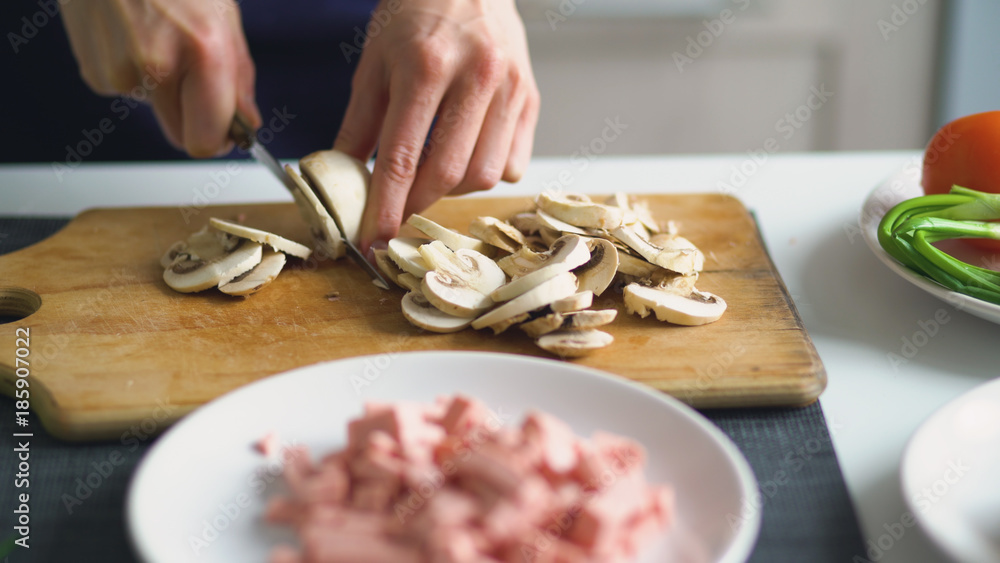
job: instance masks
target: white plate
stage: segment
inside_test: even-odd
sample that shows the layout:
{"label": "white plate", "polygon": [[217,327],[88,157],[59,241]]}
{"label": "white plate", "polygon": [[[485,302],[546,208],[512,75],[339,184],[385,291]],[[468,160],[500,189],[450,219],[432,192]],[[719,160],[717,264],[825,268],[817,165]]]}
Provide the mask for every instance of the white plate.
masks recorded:
{"label": "white plate", "polygon": [[[877,239],[877,228],[884,215],[894,206],[900,202],[923,194],[920,184],[919,167],[910,166],[897,173],[873,190],[865,202],[861,212],[859,224],[863,238],[877,257],[892,270],[911,283],[958,309],[995,323],[1000,324],[1000,305],[991,303],[952,291],[902,265],[893,258],[882,248]],[[997,256],[968,245],[960,241],[945,241],[937,245],[947,252],[968,263],[992,269],[998,269]]]}
{"label": "white plate", "polygon": [[748,508],[758,494],[756,481],[745,459],[731,441],[709,421],[674,398],[618,377],[566,363],[512,355],[464,352],[418,352],[353,358],[301,368],[242,387],[194,411],[162,436],[143,459],[133,478],[126,503],[127,523],[135,551],[148,562],[265,562],[272,546],[289,535],[264,524],[260,518],[268,496],[279,489],[278,467],[269,464],[252,446],[269,431],[277,431],[283,444],[302,443],[318,455],[344,446],[347,420],[360,414],[364,401],[433,401],[437,396],[459,392],[479,398],[512,424],[517,424],[527,409],[540,408],[567,421],[583,437],[601,429],[638,439],[649,453],[648,480],[673,484],[677,492],[677,522],[668,535],[645,552],[642,562],[687,561],[743,562],[750,556],[761,524],[759,511]]}
{"label": "white plate", "polygon": [[981,385],[950,402],[932,415],[915,433],[908,444],[901,465],[901,480],[904,497],[917,522],[942,549],[957,561],[970,562],[1000,562],[1000,441],[1000,378]]}

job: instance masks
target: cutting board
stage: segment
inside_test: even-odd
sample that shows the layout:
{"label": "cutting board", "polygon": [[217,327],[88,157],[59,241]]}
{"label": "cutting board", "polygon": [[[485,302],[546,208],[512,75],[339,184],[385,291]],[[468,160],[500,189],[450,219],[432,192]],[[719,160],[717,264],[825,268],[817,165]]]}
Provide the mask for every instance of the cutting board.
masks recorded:
{"label": "cutting board", "polygon": [[[374,355],[371,373],[353,374],[360,391],[379,365],[403,350],[476,350],[551,357],[517,329],[494,336],[490,330],[433,335],[409,324],[399,311],[403,290],[380,291],[350,259],[292,261],[273,283],[249,298],[227,296],[215,290],[179,295],[164,284],[159,259],[167,248],[217,217],[236,220],[307,243],[311,238],[292,203],[180,208],[95,209],[83,212],[55,235],[30,247],[0,257],[0,314],[38,310],[18,321],[0,326],[0,388],[13,396],[17,348],[29,348],[31,406],[50,433],[67,440],[124,439],[127,432],[146,434],[160,431],[192,409],[241,385],[297,367],[350,356]],[[610,347],[573,362],[630,378],[666,392],[696,407],[803,405],[814,401],[825,387],[825,370],[764,247],[752,216],[737,199],[719,194],[645,196],[656,218],[677,220],[681,233],[702,249],[708,258],[697,287],[724,297],[730,307],[721,321],[700,327],[676,326],[626,313],[619,293],[609,291],[595,300],[594,308],[619,308],[618,319],[606,328],[616,339]],[[464,233],[471,219],[483,214],[504,218],[533,207],[528,198],[465,198],[442,200],[424,214]],[[31,342],[15,341],[27,332]]]}

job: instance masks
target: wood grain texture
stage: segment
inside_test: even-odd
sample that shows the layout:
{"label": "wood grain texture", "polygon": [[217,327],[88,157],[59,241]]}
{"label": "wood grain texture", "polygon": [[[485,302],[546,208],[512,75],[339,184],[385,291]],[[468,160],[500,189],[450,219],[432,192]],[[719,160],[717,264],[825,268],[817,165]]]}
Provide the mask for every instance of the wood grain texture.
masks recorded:
{"label": "wood grain texture", "polygon": [[[398,309],[402,290],[379,291],[356,265],[345,259],[334,262],[292,260],[275,282],[250,298],[230,297],[215,290],[183,295],[164,285],[159,259],[166,249],[215,217],[234,219],[305,243],[310,239],[293,204],[210,206],[187,218],[176,208],[98,209],[82,213],[50,239],[0,258],[0,296],[16,286],[42,296],[38,312],[0,328],[0,389],[13,396],[15,329],[31,328],[31,404],[50,433],[68,440],[116,439],[131,426],[145,422],[160,430],[190,410],[234,388],[272,374],[326,360],[416,350],[482,350],[550,357],[517,329],[495,336],[488,330],[433,335],[409,325]],[[594,308],[618,308],[620,317],[606,329],[617,339],[612,346],[575,362],[643,382],[698,407],[808,404],[817,398],[827,383],[824,368],[761,242],[753,219],[738,200],[718,194],[645,196],[657,218],[678,220],[681,233],[706,252],[706,267],[697,286],[726,298],[730,308],[719,322],[699,327],[679,327],[625,313],[620,294],[609,292],[595,300]],[[532,207],[527,198],[465,199],[444,200],[426,212],[427,217],[464,232],[474,216],[489,215],[503,218]]]}

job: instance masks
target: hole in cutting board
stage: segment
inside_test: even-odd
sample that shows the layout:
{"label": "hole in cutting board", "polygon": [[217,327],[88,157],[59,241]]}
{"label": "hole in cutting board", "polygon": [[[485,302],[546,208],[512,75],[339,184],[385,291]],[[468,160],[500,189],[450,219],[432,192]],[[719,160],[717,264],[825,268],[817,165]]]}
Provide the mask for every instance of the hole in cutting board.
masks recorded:
{"label": "hole in cutting board", "polygon": [[42,301],[40,296],[33,291],[27,289],[15,287],[0,287],[0,324],[4,324],[19,321],[29,316],[34,313],[41,307]]}

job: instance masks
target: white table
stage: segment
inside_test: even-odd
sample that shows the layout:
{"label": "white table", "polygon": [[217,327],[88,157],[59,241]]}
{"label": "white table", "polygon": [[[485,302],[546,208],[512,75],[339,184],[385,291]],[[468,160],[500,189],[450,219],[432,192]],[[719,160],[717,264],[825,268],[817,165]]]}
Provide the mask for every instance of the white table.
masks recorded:
{"label": "white table", "polygon": [[[734,194],[754,210],[769,249],[827,369],[830,383],[821,400],[852,499],[858,512],[865,541],[877,541],[907,510],[900,489],[898,470],[905,444],[918,425],[942,404],[996,375],[997,326],[954,309],[896,277],[872,255],[857,230],[858,212],[868,193],[894,170],[919,164],[918,152],[777,154],[756,165],[747,155],[598,158],[590,162],[559,158],[535,159],[522,183],[496,187],[489,195],[530,195],[560,183],[564,189],[603,194],[617,190],[640,193],[721,191],[721,181],[734,186]],[[282,187],[261,167],[252,163],[191,163],[126,165],[81,165],[58,178],[49,165],[0,166],[0,215],[69,216],[89,207],[283,201],[291,200]],[[918,527],[908,529],[881,558],[881,562],[939,561],[943,558]],[[942,308],[950,320],[906,363],[893,367],[888,354],[900,355],[904,337],[909,338]],[[742,166],[750,175],[742,186],[733,185],[730,177]]]}

